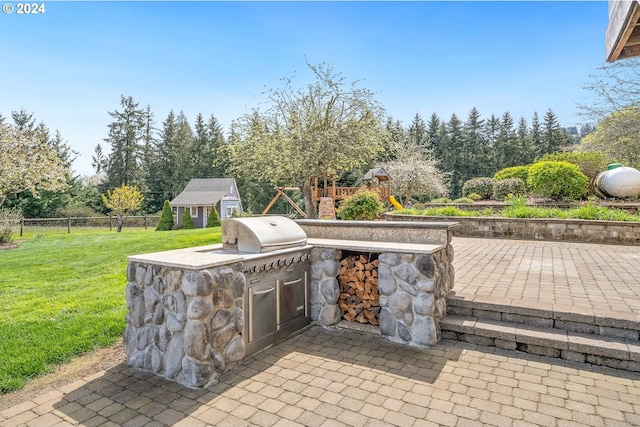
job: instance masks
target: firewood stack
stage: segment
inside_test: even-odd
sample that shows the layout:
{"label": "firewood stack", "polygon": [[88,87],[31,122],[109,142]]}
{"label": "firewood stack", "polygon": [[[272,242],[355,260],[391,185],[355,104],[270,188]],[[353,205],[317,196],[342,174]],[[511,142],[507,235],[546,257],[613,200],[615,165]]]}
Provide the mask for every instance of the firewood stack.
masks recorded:
{"label": "firewood stack", "polygon": [[356,321],[360,323],[369,323],[373,325],[379,325],[379,320],[380,306],[378,286],[378,269],[379,259],[375,259],[371,260],[371,255],[361,254],[347,257],[341,261],[341,267],[338,278],[340,292],[338,300],[338,304],[341,310],[342,317],[348,321]]}

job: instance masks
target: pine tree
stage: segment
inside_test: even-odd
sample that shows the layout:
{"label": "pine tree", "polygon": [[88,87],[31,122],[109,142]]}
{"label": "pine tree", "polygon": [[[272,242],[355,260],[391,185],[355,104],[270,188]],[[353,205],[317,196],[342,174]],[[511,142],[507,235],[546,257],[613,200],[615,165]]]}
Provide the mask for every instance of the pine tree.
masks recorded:
{"label": "pine tree", "polygon": [[201,113],[198,113],[194,126],[194,136],[191,148],[192,171],[192,178],[209,178],[214,177],[213,172],[213,158],[214,160],[213,148],[205,122]]}
{"label": "pine tree", "polygon": [[429,137],[425,123],[420,114],[416,113],[408,129],[407,134],[407,144],[414,145],[427,148],[429,144]]}
{"label": "pine tree", "polygon": [[428,141],[428,147],[426,148],[433,150],[434,154],[437,159],[442,159],[443,155],[443,151],[439,145],[438,135],[441,122],[437,114],[434,112],[430,117],[429,121],[427,125]]}
{"label": "pine tree", "polygon": [[194,164],[191,155],[193,153],[194,135],[187,118],[182,110],[178,115],[176,121],[176,152],[173,157],[176,176],[174,184],[177,192],[181,191],[186,185],[190,179],[194,177]]}
{"label": "pine tree", "polygon": [[537,158],[541,157],[544,151],[543,144],[541,127],[538,114],[537,112],[534,112],[531,124],[531,129],[530,133],[533,152],[534,157]]}
{"label": "pine tree", "polygon": [[494,149],[497,163],[500,169],[507,167],[517,165],[513,158],[516,138],[513,119],[509,112],[504,112],[500,120],[500,125],[498,137]]}
{"label": "pine tree", "polygon": [[221,226],[221,220],[219,215],[216,209],[215,205],[212,205],[211,211],[207,220],[206,228]]}
{"label": "pine tree", "polygon": [[122,185],[137,185],[142,184],[141,161],[141,154],[145,127],[144,110],[139,109],[139,105],[131,96],[127,97],[121,96],[122,111],[113,111],[108,114],[114,119],[108,126],[109,130],[108,137],[103,140],[111,146],[111,152],[108,157],[106,171],[109,187],[118,187]]}
{"label": "pine tree", "polygon": [[165,199],[160,219],[155,231],[168,231],[173,229],[174,223],[172,211],[169,200],[166,200]]}
{"label": "pine tree", "polygon": [[524,117],[521,117],[518,123],[518,126],[516,132],[516,142],[514,158],[515,165],[526,165],[533,162],[535,156],[531,138],[527,123]]}
{"label": "pine tree", "polygon": [[491,176],[498,170],[502,168],[498,165],[498,161],[496,153],[496,147],[500,130],[500,120],[493,113],[485,124],[485,136],[487,144],[489,156],[489,161],[490,167],[488,172],[482,175]]}
{"label": "pine tree", "polygon": [[537,154],[541,156],[545,154],[559,152],[565,145],[571,145],[571,137],[567,134],[566,130],[561,127],[555,114],[550,108],[545,115],[542,131],[542,150]]}
{"label": "pine tree", "polygon": [[467,120],[463,126],[463,140],[462,149],[460,154],[462,163],[466,165],[467,172],[463,181],[476,177],[480,177],[485,176],[485,172],[488,164],[488,152],[485,139],[483,133],[484,120],[480,119],[480,114],[474,106],[469,113]]}
{"label": "pine tree", "polygon": [[443,161],[443,171],[452,173],[450,189],[450,196],[456,198],[460,196],[464,178],[467,174],[466,168],[459,156],[462,149],[463,138],[462,123],[454,112],[447,124],[448,136],[448,149]]}
{"label": "pine tree", "polygon": [[192,218],[190,213],[190,209],[186,208],[185,209],[182,216],[181,227],[183,229],[195,229],[195,225]]}
{"label": "pine tree", "polygon": [[230,164],[228,147],[222,127],[216,118],[212,115],[211,115],[206,125],[213,158],[212,161],[212,177],[220,178],[230,176]]}

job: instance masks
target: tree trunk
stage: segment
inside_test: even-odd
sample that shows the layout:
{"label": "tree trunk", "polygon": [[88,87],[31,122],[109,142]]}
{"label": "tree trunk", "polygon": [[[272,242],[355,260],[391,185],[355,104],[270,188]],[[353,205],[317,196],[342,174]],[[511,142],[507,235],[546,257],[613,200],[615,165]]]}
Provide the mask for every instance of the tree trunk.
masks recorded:
{"label": "tree trunk", "polygon": [[123,226],[124,221],[124,217],[120,215],[118,215],[117,218],[117,232],[121,232],[121,230]]}
{"label": "tree trunk", "polygon": [[317,215],[316,208],[313,198],[312,190],[310,180],[305,180],[303,187],[303,194],[305,206],[305,212],[307,216],[307,219],[317,219]]}

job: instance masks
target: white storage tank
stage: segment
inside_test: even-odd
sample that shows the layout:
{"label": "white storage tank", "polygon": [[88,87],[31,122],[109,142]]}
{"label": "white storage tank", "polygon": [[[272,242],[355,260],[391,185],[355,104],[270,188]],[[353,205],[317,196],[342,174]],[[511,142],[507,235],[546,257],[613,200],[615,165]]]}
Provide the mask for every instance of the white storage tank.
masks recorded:
{"label": "white storage tank", "polygon": [[602,172],[596,177],[594,185],[596,194],[602,197],[625,198],[632,198],[640,195],[640,171],[630,167],[625,167],[620,164],[610,164],[607,171]]}

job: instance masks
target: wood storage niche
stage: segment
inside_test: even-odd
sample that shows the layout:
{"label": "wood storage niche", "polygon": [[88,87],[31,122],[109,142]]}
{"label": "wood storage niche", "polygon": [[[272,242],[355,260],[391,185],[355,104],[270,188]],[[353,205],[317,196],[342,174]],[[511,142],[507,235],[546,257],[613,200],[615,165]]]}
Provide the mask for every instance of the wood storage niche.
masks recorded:
{"label": "wood storage niche", "polygon": [[341,315],[344,320],[375,325],[379,325],[380,301],[378,286],[378,266],[379,262],[377,253],[363,253],[343,251],[344,258],[340,261],[341,266],[338,278],[340,294],[339,292],[338,304],[341,311]]}

